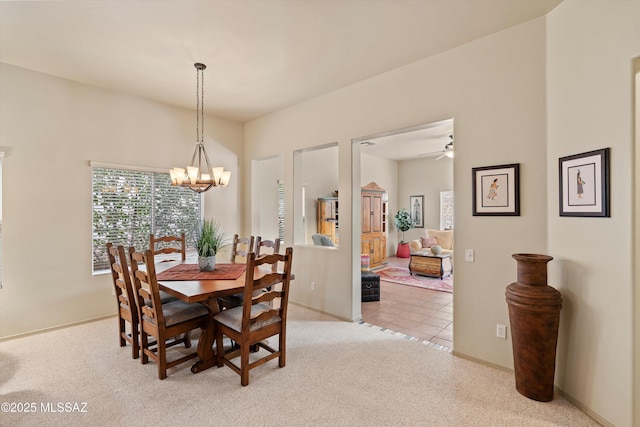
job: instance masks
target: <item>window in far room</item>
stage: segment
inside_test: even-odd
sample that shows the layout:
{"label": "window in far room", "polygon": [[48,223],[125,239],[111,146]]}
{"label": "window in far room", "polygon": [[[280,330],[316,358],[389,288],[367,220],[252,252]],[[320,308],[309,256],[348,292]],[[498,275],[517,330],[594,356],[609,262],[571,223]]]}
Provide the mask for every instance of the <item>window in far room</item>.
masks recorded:
{"label": "window in far room", "polygon": [[453,191],[445,191],[440,193],[440,230],[448,230],[453,229],[454,223],[454,196]]}
{"label": "window in far room", "polygon": [[252,161],[252,211],[252,235],[259,236],[264,240],[273,240],[278,238],[284,243],[285,218],[284,217],[284,163],[283,156],[279,155],[278,156]]}
{"label": "window in far room", "polygon": [[277,183],[278,187],[277,193],[278,199],[278,237],[283,244],[284,242],[285,219],[284,204],[284,181],[279,179]]}

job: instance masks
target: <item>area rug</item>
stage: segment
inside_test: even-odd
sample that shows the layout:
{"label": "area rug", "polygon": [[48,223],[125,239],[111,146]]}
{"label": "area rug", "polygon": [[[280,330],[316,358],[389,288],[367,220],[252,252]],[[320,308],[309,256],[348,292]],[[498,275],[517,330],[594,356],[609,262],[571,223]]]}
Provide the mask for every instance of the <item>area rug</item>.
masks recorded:
{"label": "area rug", "polygon": [[374,272],[380,275],[381,280],[399,284],[418,287],[451,293],[453,292],[453,281],[452,277],[445,277],[442,281],[438,278],[434,278],[417,275],[411,275],[409,269],[405,268],[391,267],[387,267]]}

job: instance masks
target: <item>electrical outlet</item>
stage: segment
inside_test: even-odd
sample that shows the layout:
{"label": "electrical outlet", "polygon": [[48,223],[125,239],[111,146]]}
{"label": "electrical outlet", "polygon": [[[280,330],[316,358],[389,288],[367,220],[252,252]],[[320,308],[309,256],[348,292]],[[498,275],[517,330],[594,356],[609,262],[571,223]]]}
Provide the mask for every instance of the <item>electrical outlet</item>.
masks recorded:
{"label": "electrical outlet", "polygon": [[465,260],[468,262],[474,262],[474,250],[472,249],[466,249],[465,254]]}
{"label": "electrical outlet", "polygon": [[507,329],[506,325],[498,324],[496,326],[496,336],[499,338],[506,339],[506,329]]}
{"label": "electrical outlet", "polygon": [[311,291],[315,291],[316,287],[315,282],[311,282],[310,287]]}

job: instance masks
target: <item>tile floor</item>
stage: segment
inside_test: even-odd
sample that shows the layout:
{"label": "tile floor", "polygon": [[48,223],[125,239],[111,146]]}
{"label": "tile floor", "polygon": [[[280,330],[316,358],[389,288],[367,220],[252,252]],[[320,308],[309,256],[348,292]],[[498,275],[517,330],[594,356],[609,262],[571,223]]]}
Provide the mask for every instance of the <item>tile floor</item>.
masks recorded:
{"label": "tile floor", "polygon": [[[364,322],[411,336],[421,340],[428,341],[451,349],[453,342],[453,294],[394,283],[381,281],[380,286],[381,297],[379,301],[363,302],[361,311]],[[392,257],[388,259],[390,266],[401,266],[408,267],[409,260]]]}

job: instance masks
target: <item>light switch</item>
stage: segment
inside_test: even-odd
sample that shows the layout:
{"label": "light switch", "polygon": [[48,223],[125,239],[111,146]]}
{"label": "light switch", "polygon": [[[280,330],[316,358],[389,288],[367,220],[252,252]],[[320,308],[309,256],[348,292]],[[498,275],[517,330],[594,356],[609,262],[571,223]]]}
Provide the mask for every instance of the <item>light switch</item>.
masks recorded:
{"label": "light switch", "polygon": [[466,249],[465,254],[465,260],[468,262],[474,262],[474,250],[472,249]]}

